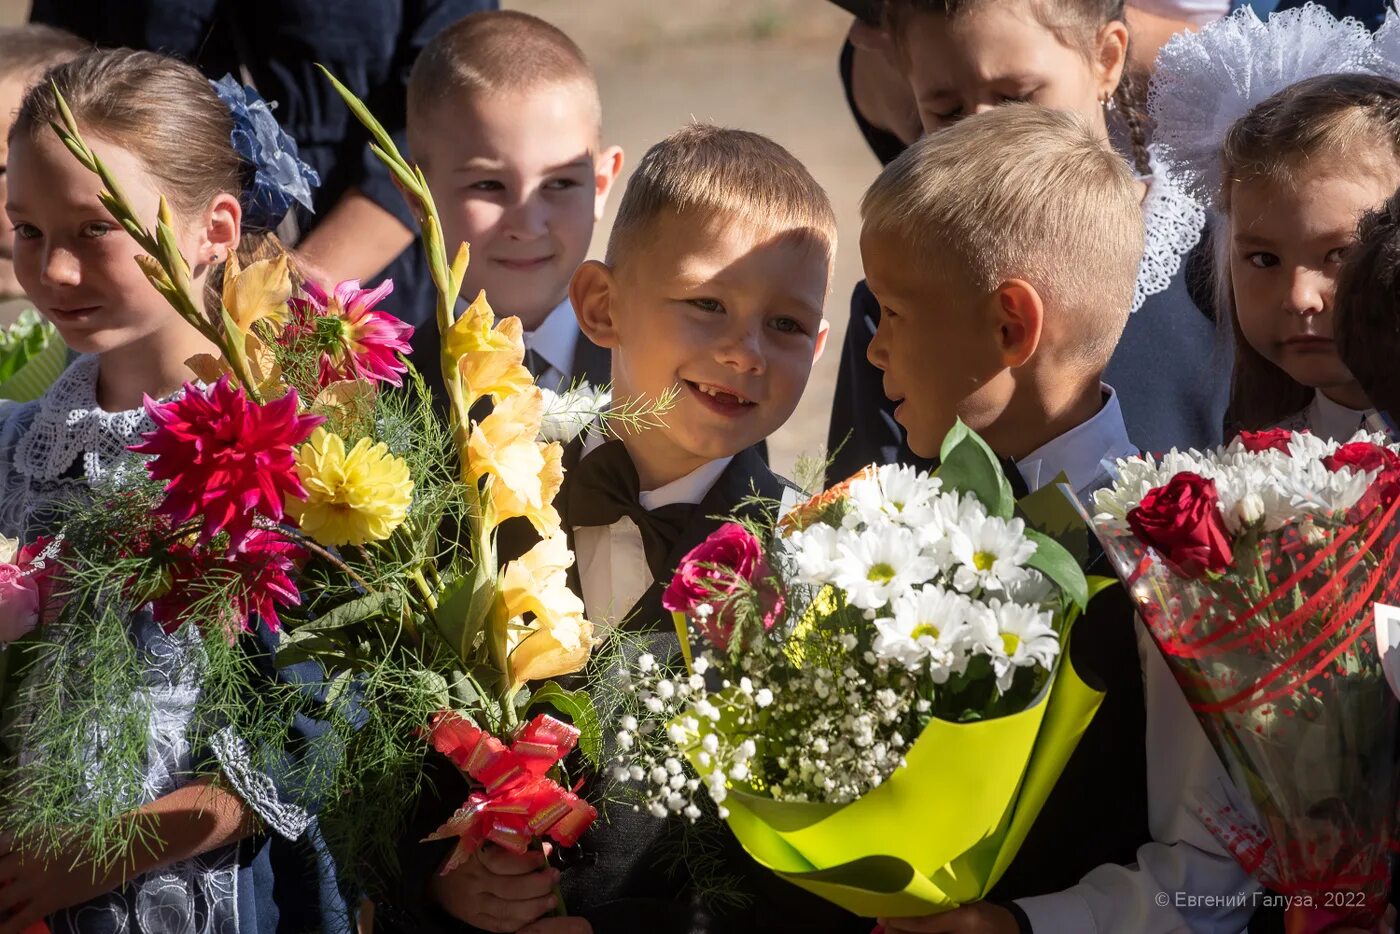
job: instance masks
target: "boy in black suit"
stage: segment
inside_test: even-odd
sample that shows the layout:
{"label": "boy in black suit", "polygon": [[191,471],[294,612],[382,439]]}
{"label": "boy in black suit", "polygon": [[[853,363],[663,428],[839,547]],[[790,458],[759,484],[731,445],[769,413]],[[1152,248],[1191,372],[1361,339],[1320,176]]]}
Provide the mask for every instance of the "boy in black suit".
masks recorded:
{"label": "boy in black suit", "polygon": [[[679,559],[754,494],[778,500],[784,484],[769,471],[755,447],[791,416],[826,340],[823,312],[836,242],[834,215],[824,192],[802,165],[778,145],[753,133],[693,124],[650,149],[628,184],[604,262],[586,262],[573,277],[569,295],[585,337],[611,352],[614,399],[655,400],[674,388],[679,394],[663,425],[608,440],[586,436],[567,447],[565,484],[556,502],[578,559],[573,579],[595,625],[620,625],[648,633],[658,652],[675,655],[680,648],[659,597]],[[492,848],[432,885],[433,896],[450,915],[488,930],[543,932],[689,932],[759,930],[752,918],[716,917],[696,899],[683,871],[671,876],[664,868],[666,822],[616,807],[583,838],[581,863],[561,871],[544,867],[538,853],[519,858]],[[558,904],[550,890],[557,878],[570,918],[542,917]]]}
{"label": "boy in black suit", "polygon": [[[1126,321],[1143,242],[1143,222],[1130,169],[1074,114],[1008,103],[917,142],[889,166],[864,197],[861,248],[868,283],[883,311],[869,350],[913,453],[932,458],[957,417],[977,431],[1007,464],[1009,479],[1021,490],[1036,490],[1063,475],[1082,500],[1108,482],[1107,464],[1133,452],[1115,393],[1100,379]],[[1224,770],[1120,587],[1098,597],[1073,631],[1069,657],[1078,672],[1107,695],[1017,856],[988,901],[927,918],[889,919],[888,931],[998,934],[1118,931],[1238,932],[1248,920],[1253,884],[1194,815],[1195,794],[1229,788]],[[1090,573],[1112,574],[1102,561]]]}

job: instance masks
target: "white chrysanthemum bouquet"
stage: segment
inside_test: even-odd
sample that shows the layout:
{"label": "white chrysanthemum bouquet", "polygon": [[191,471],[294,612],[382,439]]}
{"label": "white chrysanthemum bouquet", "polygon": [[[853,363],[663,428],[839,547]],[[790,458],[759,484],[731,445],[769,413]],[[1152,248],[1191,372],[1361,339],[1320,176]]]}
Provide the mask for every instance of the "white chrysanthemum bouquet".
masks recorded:
{"label": "white chrysanthemum bouquet", "polygon": [[[702,647],[685,673],[666,672],[650,655],[640,658],[636,714],[623,719],[615,778],[641,783],[652,814],[697,819],[709,798],[752,856],[784,877],[857,913],[884,916],[928,913],[982,898],[1006,868],[1100,700],[1061,661],[1068,629],[1088,599],[1090,585],[1067,549],[1026,525],[993,453],[960,424],[946,440],[938,476],[899,466],[871,468],[795,510],[774,526],[726,525],[685,557],[664,597],[688,650],[693,634]],[[975,762],[979,781],[968,781],[968,762]]]}
{"label": "white chrysanthemum bouquet", "polygon": [[1289,931],[1319,931],[1335,924],[1369,928],[1385,906],[1390,877],[1388,854],[1395,832],[1397,706],[1385,679],[1373,623],[1375,604],[1395,602],[1400,576],[1396,514],[1400,506],[1400,455],[1382,437],[1360,434],[1345,445],[1279,429],[1244,434],[1223,449],[1121,460],[1116,484],[1096,494],[1093,525],[1202,725],[1252,807],[1214,799],[1202,801],[1202,816],[1246,869],[1277,890],[1299,896],[1290,903]]}

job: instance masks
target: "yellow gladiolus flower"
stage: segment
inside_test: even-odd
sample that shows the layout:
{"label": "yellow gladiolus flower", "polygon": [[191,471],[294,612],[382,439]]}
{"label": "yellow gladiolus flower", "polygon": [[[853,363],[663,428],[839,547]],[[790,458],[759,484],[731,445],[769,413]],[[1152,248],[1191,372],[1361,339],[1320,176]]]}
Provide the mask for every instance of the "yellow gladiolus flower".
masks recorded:
{"label": "yellow gladiolus flower", "polygon": [[[457,359],[468,353],[509,350],[512,346],[519,346],[523,357],[523,328],[519,326],[519,319],[512,316],[497,322],[493,311],[487,302],[485,292],[481,291],[452,325],[444,339],[444,347],[450,357]],[[507,325],[513,321],[517,324],[513,329]]]}
{"label": "yellow gladiolus flower", "polygon": [[[273,352],[252,332],[245,334],[245,356],[248,362],[250,374],[261,396],[266,400],[278,399],[285,395],[291,388],[283,379],[282,372]],[[213,385],[224,375],[234,376],[232,368],[222,357],[211,354],[198,354],[184,361],[196,377],[207,384]]]}
{"label": "yellow gladiolus flower", "polygon": [[464,481],[470,484],[489,474],[495,478],[494,485],[506,486],[526,507],[536,510],[543,507],[540,476],[545,466],[543,446],[536,440],[543,417],[543,396],[537,388],[505,398],[472,432],[469,439]]}
{"label": "yellow gladiolus flower", "polygon": [[225,266],[222,295],[223,303],[238,328],[246,333],[259,320],[267,319],[280,329],[289,319],[289,303],[292,293],[287,257],[282,254],[271,260],[260,260],[241,270],[236,255],[231,254]]}
{"label": "yellow gladiolus flower", "polygon": [[390,454],[385,443],[372,444],[369,438],[362,438],[347,452],[342,437],[319,427],[297,453],[298,474],[307,492],[307,500],[287,499],[287,512],[312,539],[326,546],[356,545],[386,539],[404,520],[411,501],[413,485],[406,462]]}
{"label": "yellow gladiolus flower", "polygon": [[[565,533],[556,529],[521,558],[508,564],[501,575],[493,616],[493,624],[506,630],[506,646],[512,689],[529,681],[546,679],[579,670],[585,665],[592,650],[592,626],[584,616],[584,605],[568,586],[567,571],[574,561]],[[522,621],[525,613],[533,614],[533,620],[527,624]]]}
{"label": "yellow gladiolus flower", "polygon": [[[544,460],[544,465],[538,474],[540,505],[531,505],[511,487],[501,483],[493,483],[491,487],[492,515],[492,527],[510,518],[521,517],[528,519],[540,534],[546,535],[560,526],[560,516],[552,503],[561,488],[563,477],[562,459],[563,447],[560,443],[537,443]],[[531,484],[530,493],[535,488]]]}
{"label": "yellow gladiolus flower", "polygon": [[534,379],[524,364],[523,326],[518,318],[510,317],[501,322],[494,333],[504,338],[500,345],[461,353],[457,365],[464,381],[468,407],[484,396],[491,396],[494,402],[500,403],[503,398],[525,391],[534,386]]}

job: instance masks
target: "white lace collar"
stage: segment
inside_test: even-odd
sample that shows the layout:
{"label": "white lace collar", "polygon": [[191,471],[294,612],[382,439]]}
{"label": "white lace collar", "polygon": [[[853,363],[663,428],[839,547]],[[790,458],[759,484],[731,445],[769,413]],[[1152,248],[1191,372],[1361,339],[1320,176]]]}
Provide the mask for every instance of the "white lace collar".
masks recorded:
{"label": "white lace collar", "polygon": [[1199,241],[1206,219],[1205,209],[1171,177],[1155,146],[1148,146],[1150,175],[1139,178],[1148,184],[1148,191],[1142,205],[1146,231],[1145,247],[1136,283],[1131,311],[1136,312],[1149,297],[1166,289],[1178,272],[1185,256]]}
{"label": "white lace collar", "polygon": [[155,426],[143,408],[109,413],[100,408],[96,399],[98,357],[84,354],[71,364],[39,401],[33,420],[15,446],[14,469],[34,481],[54,481],[68,476],[74,462],[81,456],[85,478],[90,484],[121,479],[124,472],[140,460],[126,449],[140,442],[142,433],[154,430]]}

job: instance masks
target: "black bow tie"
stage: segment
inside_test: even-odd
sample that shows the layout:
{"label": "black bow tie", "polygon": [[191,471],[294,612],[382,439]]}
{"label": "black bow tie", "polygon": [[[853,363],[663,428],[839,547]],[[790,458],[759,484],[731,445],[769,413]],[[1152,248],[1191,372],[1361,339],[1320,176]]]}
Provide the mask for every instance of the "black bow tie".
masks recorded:
{"label": "black bow tie", "polygon": [[696,508],[694,504],[678,502],[647,511],[640,503],[640,481],[635,467],[623,443],[619,439],[605,443],[584,456],[568,475],[564,500],[565,519],[570,527],[610,526],[624,517],[631,519],[639,528],[648,565],[654,580],[666,583],[673,569],[668,566],[671,553]]}

